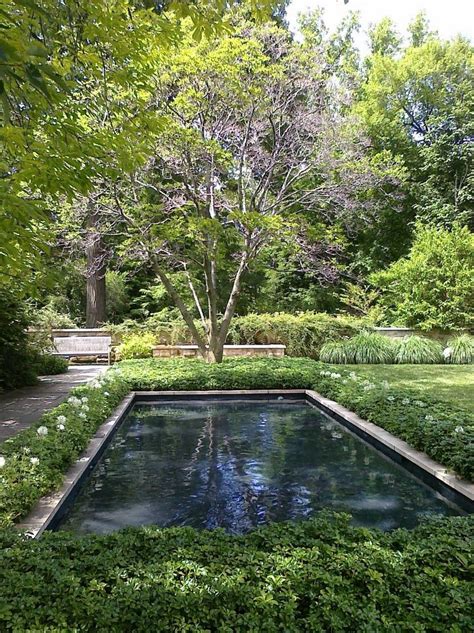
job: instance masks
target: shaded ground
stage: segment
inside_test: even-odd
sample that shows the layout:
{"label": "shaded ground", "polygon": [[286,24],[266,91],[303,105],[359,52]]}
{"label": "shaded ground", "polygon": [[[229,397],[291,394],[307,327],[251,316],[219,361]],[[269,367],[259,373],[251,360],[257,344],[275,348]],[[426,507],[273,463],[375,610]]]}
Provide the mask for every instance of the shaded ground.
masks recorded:
{"label": "shaded ground", "polygon": [[464,407],[473,410],[474,406],[474,366],[470,365],[342,365],[340,369],[349,369],[361,375],[378,380],[386,380],[393,386],[403,388],[414,388],[433,397],[439,398],[458,406]]}
{"label": "shaded ground", "polygon": [[107,367],[98,365],[80,365],[69,367],[68,372],[58,375],[40,377],[37,385],[14,390],[0,395],[0,442],[16,434],[38,420],[44,412],[55,407],[65,400],[72,388],[89,381],[107,369]]}

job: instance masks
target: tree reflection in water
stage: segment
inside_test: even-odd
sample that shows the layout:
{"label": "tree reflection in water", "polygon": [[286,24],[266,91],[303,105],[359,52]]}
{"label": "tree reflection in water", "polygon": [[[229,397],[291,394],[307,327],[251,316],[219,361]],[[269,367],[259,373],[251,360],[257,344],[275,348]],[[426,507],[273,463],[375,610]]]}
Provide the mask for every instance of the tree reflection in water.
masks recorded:
{"label": "tree reflection in water", "polygon": [[200,528],[225,528],[228,532],[241,533],[263,523],[290,519],[301,520],[324,508],[350,512],[356,524],[388,529],[413,526],[426,514],[458,514],[456,510],[405,471],[352,435],[344,427],[304,402],[286,401],[262,401],[200,402],[135,406],[118,432],[61,527],[79,532],[107,532],[129,525],[157,524],[163,526],[188,525]]}

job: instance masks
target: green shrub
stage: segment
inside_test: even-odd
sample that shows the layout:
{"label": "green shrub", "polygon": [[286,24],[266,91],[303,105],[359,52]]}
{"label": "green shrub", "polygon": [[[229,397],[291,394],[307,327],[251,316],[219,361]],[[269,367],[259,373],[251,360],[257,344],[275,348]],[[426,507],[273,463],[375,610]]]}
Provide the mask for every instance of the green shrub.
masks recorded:
{"label": "green shrub", "polygon": [[344,343],[347,348],[347,353],[348,361],[357,364],[374,364],[393,363],[395,352],[395,346],[392,339],[380,334],[368,332],[362,332]]}
{"label": "green shrub", "polygon": [[231,323],[228,339],[228,343],[239,344],[283,344],[287,346],[286,353],[290,356],[317,358],[324,343],[328,341],[341,339],[356,334],[367,327],[367,320],[346,316],[335,316],[323,313],[305,312],[295,315],[283,313],[267,314],[251,314],[241,317],[235,317]]}
{"label": "green shrub", "polygon": [[348,515],[321,514],[318,518],[300,523],[276,523],[237,537],[218,530],[211,531],[188,528],[131,528],[110,535],[77,537],[64,532],[44,534],[40,540],[23,539],[12,532],[0,533],[2,547],[0,630],[31,631],[159,631],[256,631],[316,632],[343,631],[389,633],[396,631],[465,632],[472,630],[472,549],[474,522],[472,516],[432,520],[411,531],[397,530],[389,534],[350,526]]}
{"label": "green shrub", "polygon": [[53,375],[67,372],[69,364],[67,359],[50,354],[37,354],[34,358],[34,369],[38,375]]}
{"label": "green shrub", "polygon": [[346,364],[354,362],[349,353],[348,345],[343,341],[330,341],[322,346],[319,357],[322,362],[333,364]]}
{"label": "green shrub", "polygon": [[121,359],[125,360],[132,359],[147,358],[152,356],[152,350],[156,343],[155,335],[149,332],[142,333],[132,334],[125,338],[123,343],[116,348]]}
{"label": "green shrub", "polygon": [[385,313],[387,323],[419,328],[428,331],[434,328],[446,330],[455,330],[472,327],[474,320],[472,308],[474,301],[474,236],[467,227],[454,226],[449,230],[441,228],[424,226],[420,224],[417,228],[414,242],[408,256],[394,263],[386,270],[373,274],[370,281],[381,290],[381,294],[378,301]]}
{"label": "green shrub", "polygon": [[396,347],[395,362],[402,364],[426,364],[441,363],[443,359],[442,352],[442,345],[436,341],[427,338],[416,336],[409,336],[396,343]]}
{"label": "green shrub", "polygon": [[35,384],[37,377],[33,363],[33,354],[28,342],[27,328],[28,322],[26,306],[10,291],[0,287],[0,391]]}
{"label": "green shrub", "polygon": [[464,334],[448,341],[447,348],[444,350],[443,354],[447,363],[458,364],[470,364],[474,363],[474,337]]}

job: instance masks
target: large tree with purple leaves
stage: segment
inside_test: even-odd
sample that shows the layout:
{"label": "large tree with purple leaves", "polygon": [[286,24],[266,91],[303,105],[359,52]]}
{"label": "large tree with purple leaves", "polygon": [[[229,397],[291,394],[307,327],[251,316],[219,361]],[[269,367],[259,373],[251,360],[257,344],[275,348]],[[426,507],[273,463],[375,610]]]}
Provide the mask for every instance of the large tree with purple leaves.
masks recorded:
{"label": "large tree with purple leaves", "polygon": [[[357,134],[355,122],[350,130],[346,119],[343,125],[334,98],[339,89],[322,74],[317,52],[291,40],[288,33],[271,24],[257,29],[247,25],[232,34],[212,41],[191,42],[170,58],[157,79],[156,95],[150,106],[167,118],[159,135],[155,155],[132,180],[133,200],[127,204],[119,194],[120,221],[128,228],[124,252],[151,265],[179,309],[203,355],[210,361],[222,361],[223,349],[245,275],[264,247],[281,240],[291,244],[309,266],[320,266],[324,259],[324,240],[308,239],[307,226],[319,222],[329,226],[334,221],[354,225],[366,221],[372,212],[369,193],[387,178],[381,169],[371,169],[365,158],[365,140]],[[174,284],[177,271],[186,279],[186,286]],[[202,329],[195,324],[195,315],[201,317]],[[191,297],[196,310],[188,308]]]}

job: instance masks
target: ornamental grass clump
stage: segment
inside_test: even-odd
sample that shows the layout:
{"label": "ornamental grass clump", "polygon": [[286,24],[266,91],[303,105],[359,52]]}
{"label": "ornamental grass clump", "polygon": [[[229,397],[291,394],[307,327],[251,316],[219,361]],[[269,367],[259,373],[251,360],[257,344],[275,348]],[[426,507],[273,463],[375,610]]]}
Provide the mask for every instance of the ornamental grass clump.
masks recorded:
{"label": "ornamental grass clump", "polygon": [[404,338],[396,344],[395,362],[401,364],[430,364],[441,363],[443,359],[442,352],[442,345],[436,341],[423,337],[412,335]]}
{"label": "ornamental grass clump", "polygon": [[447,348],[442,352],[446,362],[453,364],[470,364],[474,363],[474,338],[466,333],[448,341]]}
{"label": "ornamental grass clump", "polygon": [[322,362],[333,364],[348,364],[352,361],[347,344],[343,341],[329,341],[322,346],[319,357]]}
{"label": "ornamental grass clump", "polygon": [[345,343],[348,351],[348,362],[358,364],[378,364],[393,363],[395,355],[395,343],[389,338],[379,334],[363,331]]}

